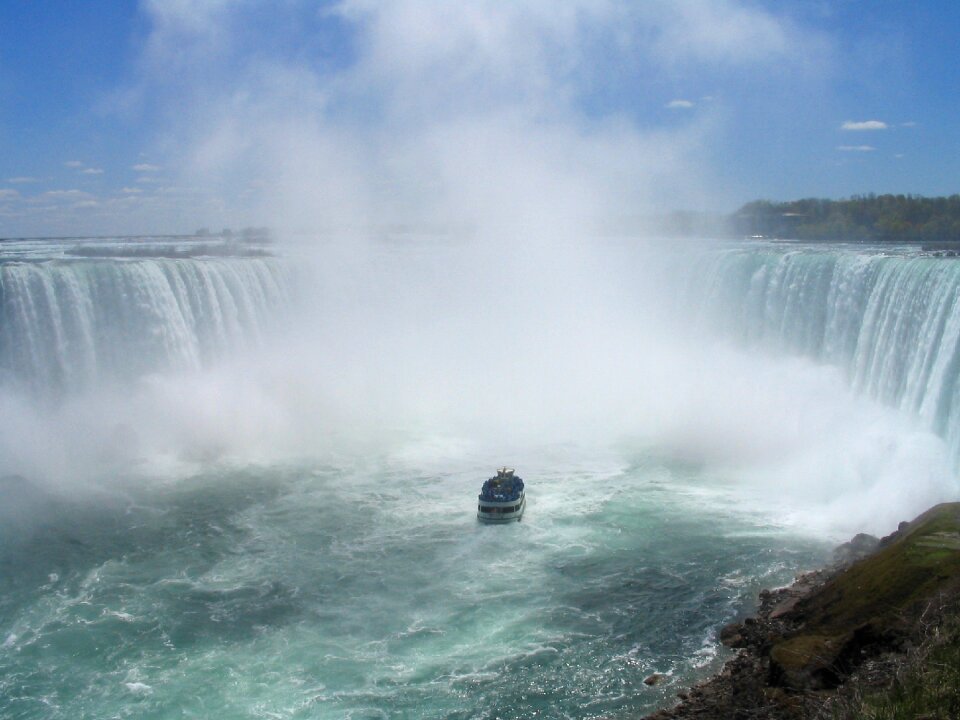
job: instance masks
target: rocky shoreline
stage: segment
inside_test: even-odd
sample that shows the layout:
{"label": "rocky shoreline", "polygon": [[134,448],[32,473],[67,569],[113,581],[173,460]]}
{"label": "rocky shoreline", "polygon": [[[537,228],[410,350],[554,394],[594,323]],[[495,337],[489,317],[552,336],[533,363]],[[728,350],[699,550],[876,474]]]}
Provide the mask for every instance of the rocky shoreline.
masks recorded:
{"label": "rocky shoreline", "polygon": [[756,615],[722,628],[720,642],[737,652],[714,677],[678,694],[679,704],[646,716],[646,720],[735,720],[751,718],[786,720],[845,717],[853,699],[888,689],[924,641],[924,636],[960,595],[960,504],[938,505],[883,539],[860,535],[836,549],[832,566],[798,576],[789,587],[761,591]]}

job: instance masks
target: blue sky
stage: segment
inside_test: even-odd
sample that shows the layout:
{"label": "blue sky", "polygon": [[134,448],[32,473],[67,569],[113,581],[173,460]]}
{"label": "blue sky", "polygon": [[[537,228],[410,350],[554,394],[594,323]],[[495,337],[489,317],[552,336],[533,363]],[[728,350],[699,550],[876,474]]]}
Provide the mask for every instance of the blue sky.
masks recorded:
{"label": "blue sky", "polygon": [[960,32],[960,3],[937,0],[853,0],[817,1],[687,0],[632,2],[609,0],[444,3],[415,0],[330,2],[230,0],[98,1],[6,0],[0,8],[0,236],[136,232],[190,232],[197,228],[262,224],[292,229],[374,221],[457,220],[562,226],[598,216],[689,209],[730,211],[755,198],[843,197],[867,192],[936,195],[960,192],[960,72],[955,53]]}

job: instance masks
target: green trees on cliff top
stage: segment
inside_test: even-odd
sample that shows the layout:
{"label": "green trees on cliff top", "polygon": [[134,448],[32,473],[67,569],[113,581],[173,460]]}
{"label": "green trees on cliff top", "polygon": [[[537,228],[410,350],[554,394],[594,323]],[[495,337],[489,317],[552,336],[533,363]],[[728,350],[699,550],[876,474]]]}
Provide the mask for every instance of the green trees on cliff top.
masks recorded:
{"label": "green trees on cliff top", "polygon": [[737,234],[816,240],[917,241],[960,241],[960,195],[930,198],[912,195],[879,195],[870,194],[842,200],[807,199],[785,202],[775,202],[760,200],[748,203],[733,215],[732,224]]}

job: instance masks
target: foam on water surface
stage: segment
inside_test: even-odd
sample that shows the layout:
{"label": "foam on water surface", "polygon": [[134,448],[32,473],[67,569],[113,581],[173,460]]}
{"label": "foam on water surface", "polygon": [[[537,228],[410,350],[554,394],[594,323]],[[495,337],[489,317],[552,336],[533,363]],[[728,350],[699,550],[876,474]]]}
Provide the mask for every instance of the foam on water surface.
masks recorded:
{"label": "foam on water surface", "polygon": [[[70,258],[52,248],[14,248],[0,263],[0,630],[0,715],[23,718],[130,717],[430,718],[635,717],[718,665],[716,630],[750,605],[759,587],[781,584],[824,559],[830,546],[863,529],[880,534],[958,489],[949,458],[956,453],[956,266],[920,256],[823,247],[723,246],[671,254],[615,244],[534,248],[509,256],[501,245],[347,246],[307,258],[150,256]],[[515,467],[528,485],[524,521],[501,527],[479,525],[475,516],[480,483],[503,463]],[[641,681],[654,671],[671,679],[652,688]]]}
{"label": "foam on water surface", "polygon": [[1,625],[7,639],[0,656],[3,711],[17,717],[134,716],[175,717],[190,713],[242,717],[528,717],[538,712],[554,716],[625,717],[658,704],[670,690],[649,688],[641,682],[652,671],[670,674],[671,684],[691,681],[715,662],[715,629],[735,615],[760,584],[787,579],[791,570],[820,560],[824,544],[768,523],[760,533],[744,514],[691,502],[681,486],[700,479],[652,459],[614,473],[569,472],[540,452],[541,463],[526,470],[530,506],[522,522],[504,528],[477,524],[473,505],[485,472],[423,472],[385,460],[381,466],[256,468],[195,477],[185,484],[137,493],[136,505],[62,508],[77,520],[69,529],[42,532],[5,548]]}

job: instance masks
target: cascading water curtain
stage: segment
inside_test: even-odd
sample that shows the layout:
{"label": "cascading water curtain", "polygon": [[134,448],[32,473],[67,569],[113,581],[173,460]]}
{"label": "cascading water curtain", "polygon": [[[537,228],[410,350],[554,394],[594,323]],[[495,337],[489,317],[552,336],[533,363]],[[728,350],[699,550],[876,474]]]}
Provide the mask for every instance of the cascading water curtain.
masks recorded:
{"label": "cascading water curtain", "polygon": [[219,357],[258,344],[278,309],[289,302],[290,284],[286,264],[275,258],[150,259],[138,260],[62,260],[0,263],[0,384],[45,396],[54,396],[106,379],[127,379],[149,372],[199,369]]}
{"label": "cascading water curtain", "polygon": [[696,286],[689,289],[687,297],[693,299],[700,326],[711,325],[748,346],[799,354],[842,368],[855,390],[920,417],[927,427],[948,441],[956,468],[960,466],[960,264],[958,259],[823,247],[781,249],[737,247],[711,255],[706,260],[706,274],[696,273]]}

